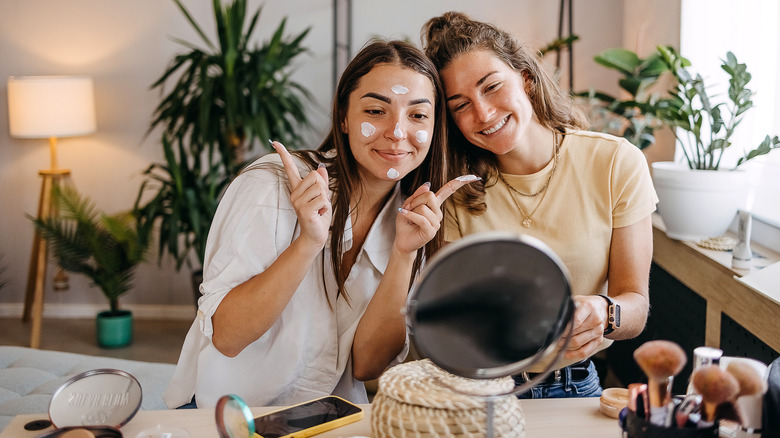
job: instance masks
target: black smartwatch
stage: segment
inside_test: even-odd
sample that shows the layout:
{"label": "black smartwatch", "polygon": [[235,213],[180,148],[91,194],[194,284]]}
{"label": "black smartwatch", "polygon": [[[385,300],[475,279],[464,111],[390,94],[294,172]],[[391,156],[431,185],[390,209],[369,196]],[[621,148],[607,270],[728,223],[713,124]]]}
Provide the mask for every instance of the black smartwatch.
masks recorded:
{"label": "black smartwatch", "polygon": [[606,295],[598,295],[606,300],[608,304],[607,311],[608,318],[607,319],[607,325],[603,333],[605,336],[615,331],[615,329],[620,327],[620,305],[614,302],[611,298]]}

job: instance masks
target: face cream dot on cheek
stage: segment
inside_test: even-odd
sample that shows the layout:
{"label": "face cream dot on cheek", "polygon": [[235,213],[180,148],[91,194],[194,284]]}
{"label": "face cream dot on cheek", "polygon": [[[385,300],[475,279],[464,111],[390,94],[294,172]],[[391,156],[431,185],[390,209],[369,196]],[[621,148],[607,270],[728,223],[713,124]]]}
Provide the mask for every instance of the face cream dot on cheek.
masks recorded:
{"label": "face cream dot on cheek", "polygon": [[424,130],[420,130],[415,133],[415,137],[418,143],[425,143],[428,139],[428,132]]}
{"label": "face cream dot on cheek", "polygon": [[369,137],[375,133],[376,129],[373,125],[367,122],[363,122],[361,125],[361,132],[364,137]]}
{"label": "face cream dot on cheek", "polygon": [[400,175],[400,174],[396,169],[392,168],[389,168],[387,172],[387,177],[394,180],[398,178]]}
{"label": "face cream dot on cheek", "polygon": [[403,133],[401,129],[400,128],[400,123],[397,123],[396,125],[393,133],[396,138],[398,139],[402,139],[403,137]]}
{"label": "face cream dot on cheek", "polygon": [[409,92],[409,89],[402,85],[398,84],[392,86],[391,89],[393,93],[403,95]]}

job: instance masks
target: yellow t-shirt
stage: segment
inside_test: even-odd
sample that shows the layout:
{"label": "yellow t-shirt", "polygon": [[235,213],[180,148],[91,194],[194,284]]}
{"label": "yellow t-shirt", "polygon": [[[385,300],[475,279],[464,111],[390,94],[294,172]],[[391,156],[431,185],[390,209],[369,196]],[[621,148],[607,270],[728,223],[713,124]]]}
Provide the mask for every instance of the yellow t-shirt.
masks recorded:
{"label": "yellow t-shirt", "polygon": [[[487,231],[507,231],[530,235],[544,242],[560,257],[570,274],[572,293],[576,295],[606,293],[607,276],[612,229],[631,225],[650,215],[655,209],[657,198],[644,154],[625,139],[605,134],[586,131],[573,131],[566,134],[560,148],[557,168],[549,183],[546,192],[535,197],[526,197],[515,194],[500,180],[485,190],[486,210],[480,215],[473,215],[465,208],[450,200],[445,207],[444,229],[446,241],[451,242],[467,235]],[[543,187],[554,164],[552,159],[546,167],[532,175],[519,175],[503,174],[504,179],[515,188],[525,193],[534,193]],[[531,213],[532,226],[525,228],[521,222]],[[605,341],[601,349],[606,348],[612,341]]]}

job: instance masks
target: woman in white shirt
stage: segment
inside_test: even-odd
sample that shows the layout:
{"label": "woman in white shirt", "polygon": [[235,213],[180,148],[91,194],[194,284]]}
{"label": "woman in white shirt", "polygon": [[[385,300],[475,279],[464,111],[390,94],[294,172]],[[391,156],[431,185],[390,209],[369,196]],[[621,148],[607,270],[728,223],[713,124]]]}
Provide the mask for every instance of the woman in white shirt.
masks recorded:
{"label": "woman in white shirt", "polygon": [[330,133],[317,150],[289,153],[279,142],[272,142],[278,154],[269,154],[249,166],[229,186],[219,206],[208,237],[198,314],[187,336],[174,377],[164,397],[169,407],[213,407],[222,394],[237,394],[252,406],[295,404],[331,393],[358,403],[368,402],[363,381],[376,378],[389,365],[405,358],[409,345],[402,309],[410,285],[424,257],[429,257],[443,244],[438,231],[442,217],[441,202],[465,182],[456,179],[445,185],[444,152],[446,110],[436,69],[418,48],[400,41],[373,42],[358,53],[342,74],[334,100]]}

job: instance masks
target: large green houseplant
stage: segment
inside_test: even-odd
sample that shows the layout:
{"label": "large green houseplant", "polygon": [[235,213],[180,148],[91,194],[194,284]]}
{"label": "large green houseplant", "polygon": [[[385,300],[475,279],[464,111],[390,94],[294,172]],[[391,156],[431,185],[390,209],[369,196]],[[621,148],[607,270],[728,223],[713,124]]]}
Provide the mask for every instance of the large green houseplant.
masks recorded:
{"label": "large green houseplant", "polygon": [[[309,28],[291,37],[285,37],[286,19],[282,20],[269,40],[260,45],[252,43],[260,13],[259,7],[247,21],[247,0],[233,0],[224,4],[219,0],[212,0],[217,38],[216,43],[212,41],[179,0],[174,0],[186,19],[200,37],[206,48],[184,41],[176,40],[189,50],[177,55],[152,87],[160,90],[163,96],[154,113],[150,129],[160,126],[172,137],[185,139],[191,155],[206,154],[208,159],[216,158],[222,161],[228,173],[235,173],[244,162],[246,150],[256,143],[268,149],[267,138],[277,139],[294,147],[300,142],[300,134],[309,124],[305,105],[312,97],[304,87],[290,78],[291,62],[307,50],[302,44]],[[173,81],[172,87],[166,91],[169,81]]]}
{"label": "large green houseplant", "polygon": [[665,222],[667,235],[675,239],[693,240],[720,235],[726,231],[739,209],[743,208],[747,193],[747,173],[736,168],[750,160],[777,148],[780,142],[777,136],[767,136],[757,147],[744,153],[733,168],[728,170],[721,169],[721,161],[724,151],[732,145],[731,138],[736,128],[753,105],[752,97],[754,93],[748,87],[751,77],[745,64],[739,62],[733,53],[728,52],[720,67],[729,77],[728,99],[716,103],[716,96],[706,84],[702,75],[690,73],[690,62],[668,47],[659,47],[658,51],[663,61],[676,80],[676,84],[670,92],[671,96],[658,102],[656,108],[656,115],[664,123],[675,129],[675,136],[686,161],[683,166],[670,162],[653,162],[653,178],[660,201],[658,207],[660,213]]}
{"label": "large green houseplant", "polygon": [[[707,170],[719,170],[724,150],[733,145],[730,141],[735,129],[742,121],[747,111],[753,107],[752,98],[754,94],[748,87],[751,77],[745,64],[738,62],[733,52],[728,52],[720,67],[729,75],[728,101],[715,103],[700,74],[693,75],[689,70],[690,62],[668,47],[658,47],[661,59],[677,81],[671,97],[660,101],[657,106],[657,115],[660,120],[674,128],[679,128],[675,135],[690,169]],[[778,136],[771,137],[767,135],[757,147],[747,152],[738,161],[735,168],[749,160],[768,153],[779,145]]]}
{"label": "large green houseplant", "polygon": [[[286,20],[282,20],[268,40],[259,45],[252,42],[260,15],[261,8],[248,17],[246,0],[235,0],[224,3],[218,0],[212,2],[217,38],[213,43],[179,0],[174,1],[207,48],[183,41],[178,41],[189,50],[176,56],[151,88],[161,90],[162,100],[155,110],[149,129],[162,128],[162,145],[166,162],[152,164],[145,172],[146,177],[135,205],[148,222],[159,222],[159,259],[167,252],[175,258],[177,270],[186,263],[192,268],[196,299],[207,236],[222,190],[246,162],[245,153],[257,142],[267,150],[269,138],[281,140],[293,148],[300,143],[302,132],[309,126],[306,105],[311,99],[310,92],[290,78],[292,61],[306,50],[302,44],[308,29],[290,37],[285,36]],[[200,266],[195,266],[190,257],[194,252]],[[147,200],[149,192],[153,192],[151,200]]]}
{"label": "large green houseplant", "polygon": [[[136,268],[145,258],[150,239],[150,226],[138,220],[132,211],[110,215],[97,211],[93,203],[69,186],[55,186],[52,190],[52,198],[58,210],[59,215],[43,218],[30,218],[51,247],[54,256],[61,267],[69,272],[83,274],[92,281],[92,285],[97,286],[108,300],[110,309],[99,313],[97,319],[98,344],[105,347],[119,347],[129,344],[132,338],[132,313],[119,308],[119,298],[131,289]],[[117,325],[125,327],[124,332]]]}
{"label": "large green houseplant", "polygon": [[659,52],[654,52],[646,58],[642,58],[632,51],[621,48],[607,49],[593,58],[595,62],[605,67],[616,71],[622,75],[617,83],[626,97],[619,97],[603,92],[592,90],[577,93],[578,98],[584,99],[589,110],[592,125],[591,129],[624,137],[642,150],[655,142],[654,131],[664,125],[656,116],[656,104],[662,96],[657,87],[658,80],[668,69]]}

